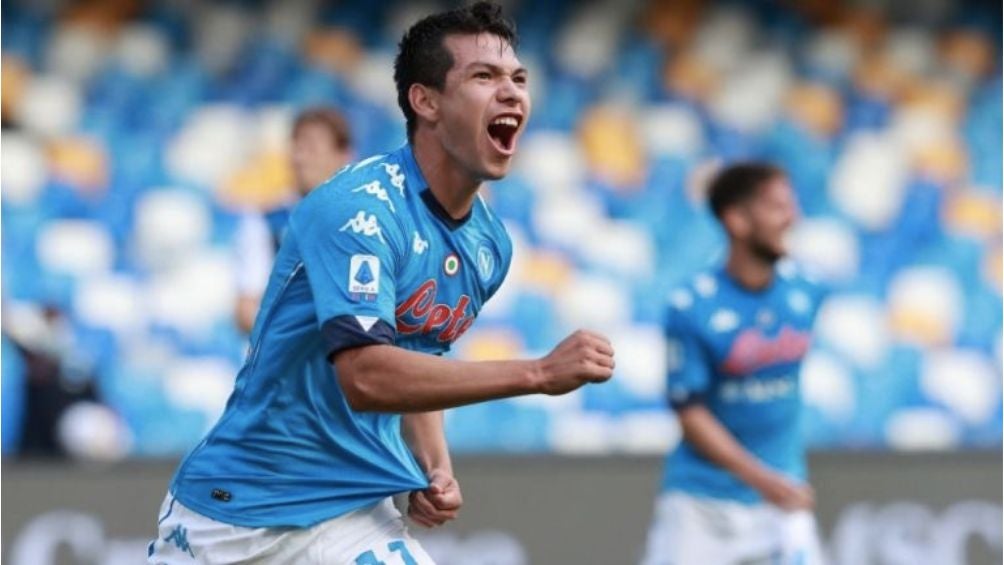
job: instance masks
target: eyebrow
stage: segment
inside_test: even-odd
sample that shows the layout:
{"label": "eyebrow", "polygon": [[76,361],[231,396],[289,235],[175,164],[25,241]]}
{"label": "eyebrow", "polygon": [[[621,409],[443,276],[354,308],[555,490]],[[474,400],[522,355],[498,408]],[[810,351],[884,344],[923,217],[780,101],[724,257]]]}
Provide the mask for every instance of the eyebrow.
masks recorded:
{"label": "eyebrow", "polygon": [[[505,69],[498,65],[483,61],[474,61],[466,66],[465,71],[475,67],[482,66],[487,68],[493,72],[499,74],[505,74]],[[511,74],[515,75],[520,73],[524,74],[528,74],[527,68],[520,66],[513,70]]]}

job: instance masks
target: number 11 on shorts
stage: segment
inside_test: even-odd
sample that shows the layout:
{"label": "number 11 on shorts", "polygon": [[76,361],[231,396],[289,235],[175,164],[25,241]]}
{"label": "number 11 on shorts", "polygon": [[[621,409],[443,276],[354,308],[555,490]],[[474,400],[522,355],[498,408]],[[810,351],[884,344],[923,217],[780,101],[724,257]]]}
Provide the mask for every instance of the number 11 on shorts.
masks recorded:
{"label": "number 11 on shorts", "polygon": [[[408,550],[403,540],[398,540],[388,543],[387,547],[390,552],[396,552],[400,553],[404,565],[417,565],[417,562]],[[378,560],[374,552],[370,550],[358,556],[355,560],[355,565],[386,565],[383,561]]]}

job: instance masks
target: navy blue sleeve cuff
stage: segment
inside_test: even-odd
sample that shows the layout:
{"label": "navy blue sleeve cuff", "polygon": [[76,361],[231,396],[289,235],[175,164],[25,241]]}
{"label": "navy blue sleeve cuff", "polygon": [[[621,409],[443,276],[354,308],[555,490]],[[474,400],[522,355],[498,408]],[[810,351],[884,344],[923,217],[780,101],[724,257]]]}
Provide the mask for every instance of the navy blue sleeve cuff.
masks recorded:
{"label": "navy blue sleeve cuff", "polygon": [[686,394],[680,394],[678,390],[675,394],[669,396],[669,405],[676,411],[695,405],[705,404],[705,396],[703,393],[695,392],[690,392]]}
{"label": "navy blue sleeve cuff", "polygon": [[325,322],[322,326],[322,333],[329,346],[329,356],[343,350],[366,345],[386,344],[393,345],[396,340],[396,330],[389,324],[380,319],[376,319],[369,317],[347,315],[333,318]]}

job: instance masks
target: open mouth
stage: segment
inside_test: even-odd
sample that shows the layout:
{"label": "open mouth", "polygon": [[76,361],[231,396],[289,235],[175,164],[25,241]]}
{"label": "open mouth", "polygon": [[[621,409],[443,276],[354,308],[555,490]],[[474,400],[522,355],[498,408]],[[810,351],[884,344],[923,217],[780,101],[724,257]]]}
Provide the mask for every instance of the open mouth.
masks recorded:
{"label": "open mouth", "polygon": [[518,132],[522,117],[514,114],[505,114],[497,117],[492,120],[487,127],[487,131],[491,139],[498,150],[504,154],[511,154],[514,150],[516,134]]}

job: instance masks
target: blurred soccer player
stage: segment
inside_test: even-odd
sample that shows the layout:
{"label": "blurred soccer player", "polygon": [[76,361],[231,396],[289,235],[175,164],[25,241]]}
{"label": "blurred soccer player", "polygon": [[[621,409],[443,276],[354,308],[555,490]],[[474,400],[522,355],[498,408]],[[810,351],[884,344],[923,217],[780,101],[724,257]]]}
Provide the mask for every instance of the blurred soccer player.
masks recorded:
{"label": "blurred soccer player", "polygon": [[505,176],[530,111],[526,72],[515,55],[516,32],[497,6],[479,3],[421,19],[403,37],[394,69],[400,104],[406,118],[410,142],[391,154],[370,157],[348,168],[307,196],[292,214],[251,338],[251,350],[220,421],[179,466],[161,510],[158,537],[150,547],[152,563],[229,562],[376,564],[427,564],[432,560],[409,534],[390,496],[410,492],[408,514],[415,522],[431,527],[455,518],[463,500],[443,435],[442,409],[499,398],[532,393],[562,394],[612,376],[613,352],[606,338],[586,331],[574,332],[541,360],[467,363],[439,357],[473,322],[480,308],[502,282],[510,263],[511,242],[502,225],[477,194],[483,181]]}
{"label": "blurred soccer player", "polygon": [[277,252],[293,207],[300,199],[329,178],[352,159],[352,141],[349,127],[343,116],[335,109],[319,107],[305,110],[296,117],[292,131],[292,148],[291,163],[294,176],[295,192],[293,201],[261,214],[246,214],[241,217],[237,237],[237,262],[239,294],[235,315],[238,327],[245,333],[250,332]]}
{"label": "blurred soccer player", "polygon": [[781,171],[767,164],[743,163],[723,169],[710,184],[709,205],[729,236],[728,258],[722,267],[697,275],[690,284],[671,293],[666,326],[670,353],[669,400],[678,415],[684,438],[668,457],[644,563],[669,565],[753,563],[814,564],[822,559],[815,531],[813,491],[806,481],[806,468],[799,426],[800,409],[799,369],[810,342],[810,331],[822,293],[786,262],[779,263],[785,253],[784,237],[798,214],[790,185]]}

